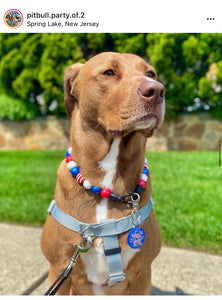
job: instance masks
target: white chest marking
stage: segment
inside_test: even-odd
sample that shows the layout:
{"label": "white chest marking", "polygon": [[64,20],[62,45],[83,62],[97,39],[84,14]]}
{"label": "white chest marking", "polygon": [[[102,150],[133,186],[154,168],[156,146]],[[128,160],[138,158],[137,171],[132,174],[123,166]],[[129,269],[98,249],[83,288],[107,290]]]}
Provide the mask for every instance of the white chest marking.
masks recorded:
{"label": "white chest marking", "polygon": [[[95,294],[100,294],[101,292],[97,285],[104,284],[108,278],[108,269],[104,252],[104,248],[102,238],[96,238],[95,242],[96,246],[91,248],[87,253],[81,254],[81,257],[85,265],[86,270],[88,278],[88,280],[95,284],[94,289]],[[113,179],[116,173],[117,160],[119,153],[119,146],[122,139],[118,138],[114,139],[109,152],[103,160],[98,163],[101,168],[106,173],[102,182],[101,181],[101,185],[107,188],[112,189],[113,185]],[[103,198],[96,208],[96,212],[97,222],[107,219],[108,207],[108,198]],[[123,268],[125,269],[131,259],[138,250],[127,248],[121,253]]]}
{"label": "white chest marking", "polygon": [[114,139],[109,152],[105,157],[103,160],[98,163],[101,169],[105,171],[106,173],[102,182],[101,181],[101,185],[105,186],[107,188],[112,189],[112,182],[116,172],[117,159],[119,154],[119,147],[121,140],[120,138],[116,138],[118,139]]}

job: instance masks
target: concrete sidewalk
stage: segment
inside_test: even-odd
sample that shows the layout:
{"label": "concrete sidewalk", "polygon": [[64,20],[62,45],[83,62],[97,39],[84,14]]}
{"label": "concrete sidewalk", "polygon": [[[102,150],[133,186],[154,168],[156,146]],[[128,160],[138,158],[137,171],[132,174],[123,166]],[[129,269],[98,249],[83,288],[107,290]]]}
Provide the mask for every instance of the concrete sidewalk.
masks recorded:
{"label": "concrete sidewalk", "polygon": [[[47,275],[49,266],[42,254],[40,248],[40,244],[41,228],[25,227],[0,223],[0,295],[43,295],[48,288]],[[166,247],[162,247],[161,252],[158,257],[154,262],[152,266],[153,273],[152,278],[153,287],[152,291],[152,295],[222,295],[222,256],[210,255],[203,253]]]}

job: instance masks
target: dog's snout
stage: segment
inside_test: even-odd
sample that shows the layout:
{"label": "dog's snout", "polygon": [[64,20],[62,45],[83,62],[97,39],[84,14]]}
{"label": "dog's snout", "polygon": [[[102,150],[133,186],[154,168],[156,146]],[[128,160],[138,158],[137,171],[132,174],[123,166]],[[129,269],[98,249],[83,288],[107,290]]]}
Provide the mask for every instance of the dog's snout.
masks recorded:
{"label": "dog's snout", "polygon": [[144,81],[138,88],[138,93],[140,97],[141,98],[146,101],[149,102],[158,101],[162,102],[164,99],[165,93],[165,89],[163,85],[160,82],[156,81]]}

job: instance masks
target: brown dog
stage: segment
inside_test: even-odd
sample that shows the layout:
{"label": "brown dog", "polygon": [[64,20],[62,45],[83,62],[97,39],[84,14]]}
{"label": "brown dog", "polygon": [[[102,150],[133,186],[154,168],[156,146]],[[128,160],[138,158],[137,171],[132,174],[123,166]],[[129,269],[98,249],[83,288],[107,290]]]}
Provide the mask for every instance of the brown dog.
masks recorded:
{"label": "brown dog", "polygon": [[[130,54],[121,54],[108,52],[97,55],[84,64],[74,64],[66,70],[64,83],[65,101],[67,112],[71,120],[71,131],[70,135],[73,159],[77,164],[85,178],[94,186],[106,188],[119,195],[124,195],[134,192],[142,173],[144,163],[146,140],[163,121],[165,109],[164,87],[157,79],[155,69],[138,56]],[[69,278],[59,291],[59,294],[91,295],[95,294],[118,295],[142,295],[149,294],[151,290],[151,263],[160,251],[161,243],[160,229],[152,210],[150,215],[140,226],[145,230],[146,238],[142,247],[138,249],[131,249],[127,242],[128,231],[118,235],[123,268],[126,279],[111,286],[107,285],[108,273],[102,238],[95,238],[89,251],[80,255]],[[133,207],[129,204],[109,200],[93,193],[90,189],[85,189],[70,173],[64,160],[59,167],[55,195],[56,204],[63,211],[78,220],[85,223],[97,223],[105,219],[119,219],[130,215]],[[72,231],[59,224],[52,216],[48,215],[43,231],[41,244],[43,253],[50,262],[49,280],[51,285],[69,262],[74,250],[74,245],[79,244],[81,239],[80,234]],[[151,196],[150,175],[145,188],[141,193],[139,208],[144,207],[148,202]]]}

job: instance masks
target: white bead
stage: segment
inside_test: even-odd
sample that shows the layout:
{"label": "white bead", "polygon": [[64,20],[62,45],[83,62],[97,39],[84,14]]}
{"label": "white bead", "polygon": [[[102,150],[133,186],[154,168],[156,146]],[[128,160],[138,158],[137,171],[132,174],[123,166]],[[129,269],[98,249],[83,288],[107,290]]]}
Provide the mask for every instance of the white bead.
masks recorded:
{"label": "white bead", "polygon": [[84,188],[87,189],[91,189],[92,186],[88,180],[85,180],[83,183]]}
{"label": "white bead", "polygon": [[141,177],[141,179],[145,181],[146,182],[148,177],[147,176],[146,174],[142,174]]}
{"label": "white bead", "polygon": [[67,152],[71,154],[72,152],[72,147],[69,147],[67,151]]}
{"label": "white bead", "polygon": [[146,156],[145,158],[145,163],[148,163]]}
{"label": "white bead", "polygon": [[71,161],[67,163],[67,166],[68,170],[71,170],[72,168],[77,166],[75,162],[73,161]]}

